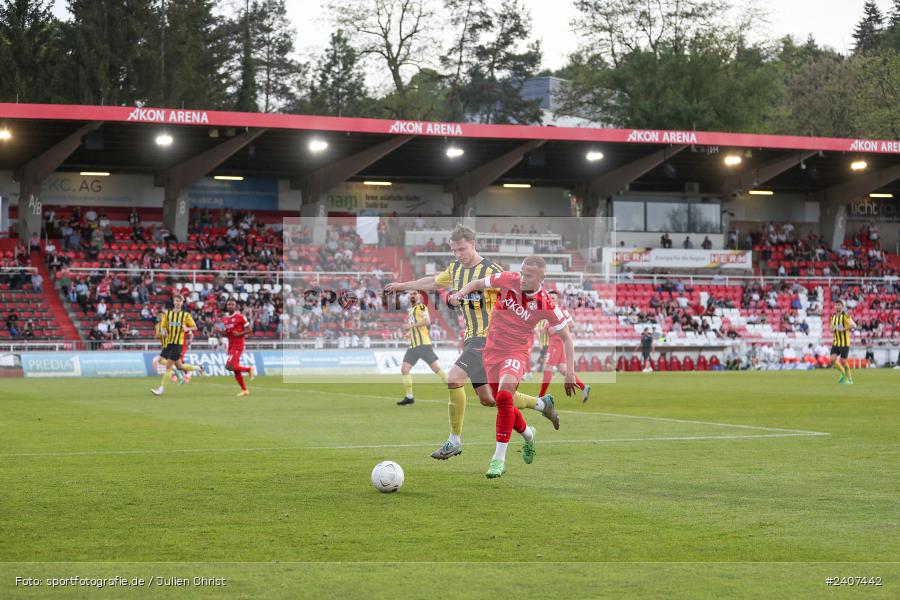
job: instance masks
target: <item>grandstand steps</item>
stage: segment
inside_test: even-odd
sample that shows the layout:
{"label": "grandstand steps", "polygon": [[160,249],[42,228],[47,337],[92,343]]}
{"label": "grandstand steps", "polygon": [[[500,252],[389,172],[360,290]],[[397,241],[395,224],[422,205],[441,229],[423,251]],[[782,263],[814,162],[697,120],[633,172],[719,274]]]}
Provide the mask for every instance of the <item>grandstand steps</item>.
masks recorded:
{"label": "grandstand steps", "polygon": [[580,251],[581,250],[566,250],[565,252],[571,256],[571,265],[568,270],[576,273],[585,271],[586,262]]}
{"label": "grandstand steps", "polygon": [[42,251],[40,257],[32,261],[34,265],[38,270],[44,281],[43,290],[43,296],[44,302],[59,328],[59,332],[66,341],[83,341],[62,301],[60,289],[59,291],[55,285],[56,280],[47,267],[44,258]]}
{"label": "grandstand steps", "polygon": [[384,271],[393,271],[397,280],[402,281],[410,279],[414,276],[413,270],[403,247],[386,247],[384,248],[367,248],[366,254],[377,258],[379,267]]}

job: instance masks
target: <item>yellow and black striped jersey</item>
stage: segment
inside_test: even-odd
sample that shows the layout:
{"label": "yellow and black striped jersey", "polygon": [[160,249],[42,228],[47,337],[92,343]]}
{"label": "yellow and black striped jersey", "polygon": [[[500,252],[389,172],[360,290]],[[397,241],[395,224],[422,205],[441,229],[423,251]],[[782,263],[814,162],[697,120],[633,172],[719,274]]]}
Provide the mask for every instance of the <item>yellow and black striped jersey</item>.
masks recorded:
{"label": "yellow and black striped jersey", "polygon": [[166,329],[165,345],[174,344],[184,344],[185,332],[185,327],[196,328],[196,325],[191,315],[185,311],[168,310],[164,314],[161,324],[161,329]]}
{"label": "yellow and black striped jersey", "polygon": [[548,324],[547,320],[540,320],[537,324],[535,328],[538,334],[539,343],[541,348],[546,348],[549,344],[549,332],[547,328]]}
{"label": "yellow and black striped jersey", "polygon": [[850,316],[845,312],[834,314],[831,318],[831,329],[833,333],[833,345],[839,347],[850,347],[851,333],[853,322]]}
{"label": "yellow and black striped jersey", "polygon": [[[465,333],[465,339],[485,336],[498,294],[497,290],[488,289],[475,292],[468,297],[461,300],[460,307],[463,313],[466,328]],[[473,267],[466,267],[459,261],[454,261],[442,272],[435,277],[436,284],[442,288],[448,288],[455,292],[461,289],[472,281],[478,280],[503,271],[501,267],[489,259],[485,258]]]}
{"label": "yellow and black striped jersey", "polygon": [[[432,344],[429,331],[428,326],[422,325],[423,326],[413,327],[408,330],[408,335],[410,348],[414,348],[423,345],[428,345]],[[427,306],[420,303],[409,308],[408,313],[408,323],[413,324],[421,320],[429,318],[429,312]]]}
{"label": "yellow and black striped jersey", "polygon": [[161,343],[164,347],[166,344],[166,337],[163,333],[163,328],[162,321],[157,321],[155,327],[155,333],[156,337],[160,340]]}

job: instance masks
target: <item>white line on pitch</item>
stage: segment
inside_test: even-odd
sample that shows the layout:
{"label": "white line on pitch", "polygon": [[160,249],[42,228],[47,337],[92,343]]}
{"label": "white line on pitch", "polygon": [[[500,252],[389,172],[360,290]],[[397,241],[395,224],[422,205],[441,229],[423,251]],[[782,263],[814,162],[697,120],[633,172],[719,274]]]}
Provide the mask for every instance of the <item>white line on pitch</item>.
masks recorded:
{"label": "white line on pitch", "polygon": [[[714,426],[767,431],[792,433],[817,436],[830,435],[829,433],[816,431],[737,424],[658,417],[605,412],[558,410],[562,414],[570,414],[628,418],[665,422]],[[355,398],[364,397],[375,399],[394,400],[397,398],[381,396],[353,394],[345,392],[337,392],[329,390],[313,389],[313,391],[321,393]],[[261,389],[271,390],[294,393],[299,393],[296,389],[262,386]],[[418,403],[427,403],[446,404],[444,400],[417,400]],[[204,385],[222,386],[226,384],[208,383]]]}
{"label": "white line on pitch", "polygon": [[[0,457],[7,458],[100,456],[166,454],[269,452],[285,451],[333,450],[384,449],[417,448],[432,448],[434,443],[414,443],[412,444],[375,444],[283,447],[159,449],[127,450],[66,451],[22,453],[0,453]],[[585,445],[611,443],[622,443],[668,441],[698,441],[801,437],[814,437],[828,434],[783,433],[777,434],[710,436],[681,436],[568,440],[541,440],[539,445]],[[493,445],[494,441],[474,441],[465,444],[481,446]]]}

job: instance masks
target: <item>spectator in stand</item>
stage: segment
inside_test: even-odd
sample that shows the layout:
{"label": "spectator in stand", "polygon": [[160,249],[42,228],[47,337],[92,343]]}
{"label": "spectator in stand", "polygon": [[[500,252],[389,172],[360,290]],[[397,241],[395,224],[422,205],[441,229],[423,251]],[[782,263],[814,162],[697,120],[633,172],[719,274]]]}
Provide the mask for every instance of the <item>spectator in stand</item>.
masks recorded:
{"label": "spectator in stand", "polygon": [[95,225],[98,219],[98,216],[96,212],[93,208],[89,208],[84,214],[84,218],[88,225],[89,226]]}
{"label": "spectator in stand", "polygon": [[672,246],[672,242],[667,231],[661,237],[660,241],[661,245],[661,248],[666,249],[670,249]]}
{"label": "spectator in stand", "polygon": [[22,335],[23,339],[33,339],[35,336],[35,327],[33,319],[29,318],[26,322],[24,326],[22,331]]}
{"label": "spectator in stand", "polygon": [[693,249],[694,247],[693,243],[688,235],[686,237],[682,245],[684,249]]}
{"label": "spectator in stand", "polygon": [[425,246],[427,252],[435,252],[437,249],[437,245],[433,237],[429,239]]}
{"label": "spectator in stand", "polygon": [[133,207],[130,212],[128,217],[128,221],[130,226],[135,227],[140,226],[141,222],[141,218],[137,208]]}
{"label": "spectator in stand", "polygon": [[40,252],[41,248],[41,243],[40,234],[37,232],[32,232],[29,242],[29,253]]}
{"label": "spectator in stand", "polygon": [[702,249],[707,250],[711,250],[712,248],[712,243],[708,236],[705,236],[705,237],[701,245]]}
{"label": "spectator in stand", "polygon": [[21,337],[21,333],[19,327],[19,316],[15,313],[9,313],[6,319],[6,326],[12,338],[17,338]]}
{"label": "spectator in stand", "polygon": [[735,250],[738,249],[738,245],[739,235],[737,229],[731,229],[728,233],[728,238],[727,249]]}
{"label": "spectator in stand", "polygon": [[96,313],[98,317],[103,318],[105,317],[108,311],[108,307],[104,300],[100,299],[96,307]]}

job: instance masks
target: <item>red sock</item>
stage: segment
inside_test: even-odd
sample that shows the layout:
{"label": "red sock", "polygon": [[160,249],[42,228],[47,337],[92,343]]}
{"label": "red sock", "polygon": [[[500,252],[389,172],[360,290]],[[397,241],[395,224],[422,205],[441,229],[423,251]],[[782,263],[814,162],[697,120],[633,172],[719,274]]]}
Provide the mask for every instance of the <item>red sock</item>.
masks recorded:
{"label": "red sock", "polygon": [[514,408],[514,422],[513,429],[520,434],[523,433],[527,426],[524,416],[518,408]]}
{"label": "red sock", "polygon": [[542,383],[539,394],[539,396],[544,396],[548,388],[553,376],[553,372],[550,370],[544,370],[543,374]]}
{"label": "red sock", "polygon": [[496,401],[497,408],[496,427],[496,442],[508,443],[510,439],[512,430],[516,419],[515,414],[516,410],[513,403],[512,395],[509,391],[503,390],[497,394]]}
{"label": "red sock", "polygon": [[242,390],[246,391],[246,385],[244,381],[243,376],[239,370],[235,370],[234,372],[234,376],[236,380],[240,386]]}
{"label": "red sock", "polygon": [[585,389],[585,385],[583,381],[576,375],[575,378],[576,384],[579,389],[583,390]]}

